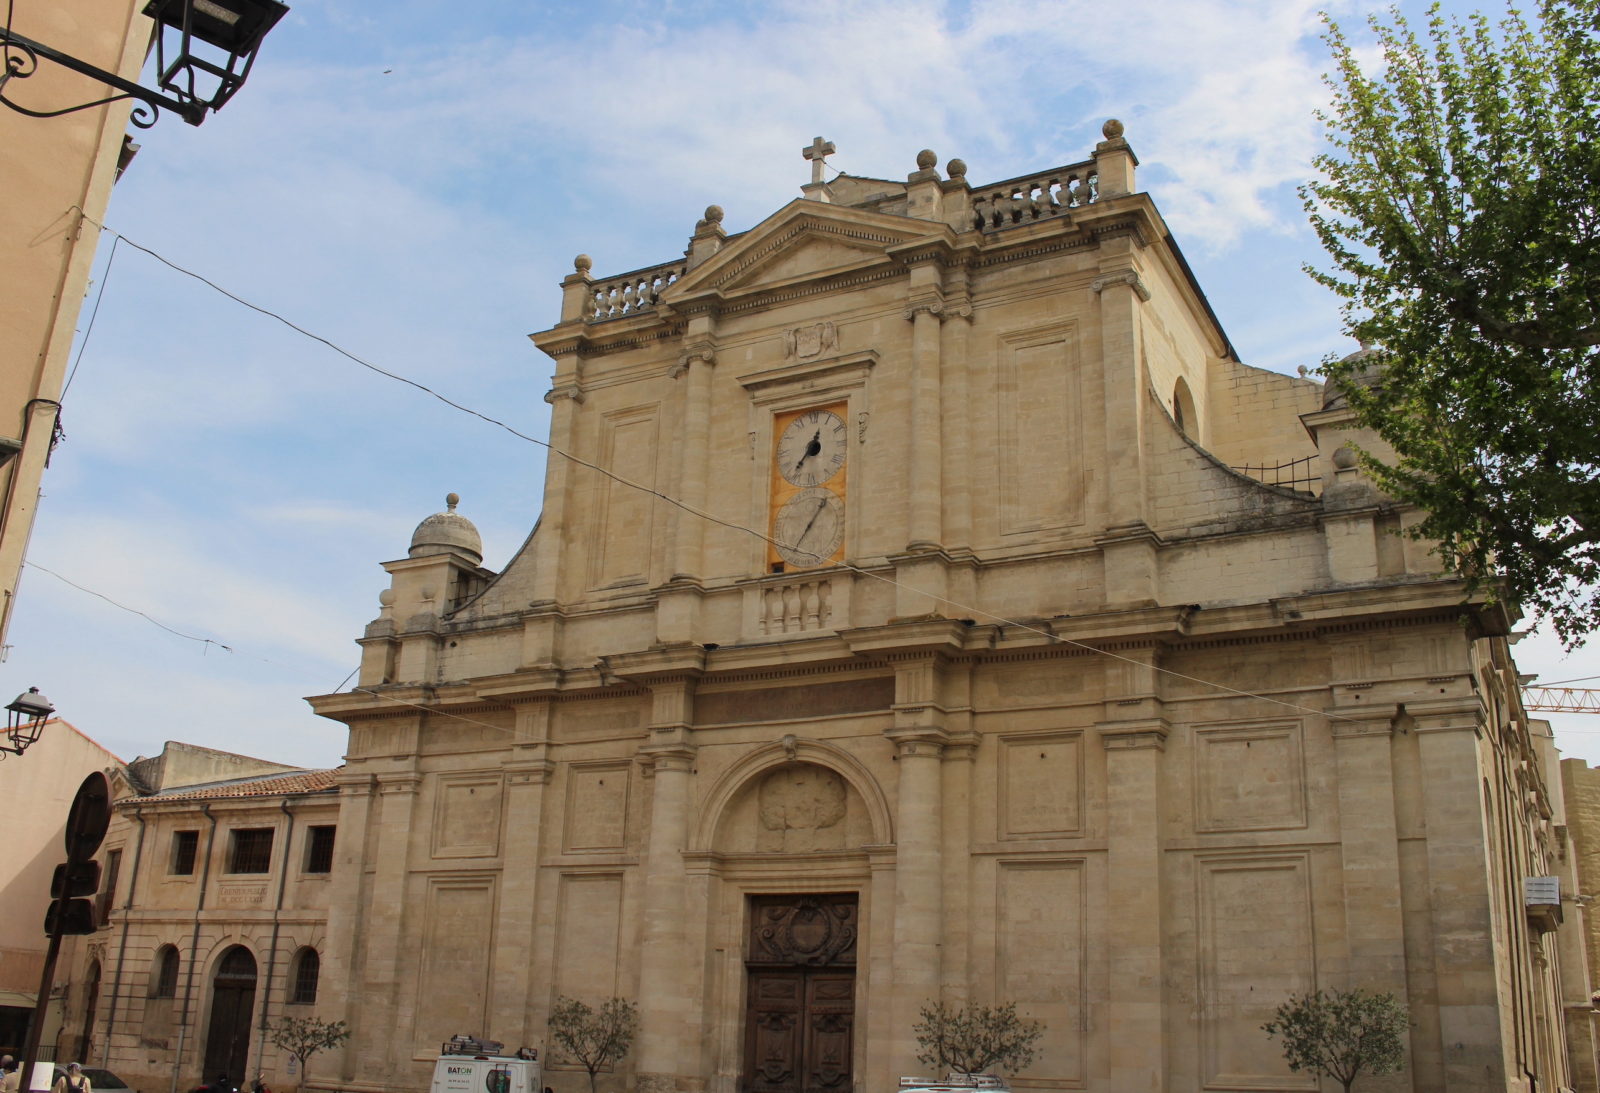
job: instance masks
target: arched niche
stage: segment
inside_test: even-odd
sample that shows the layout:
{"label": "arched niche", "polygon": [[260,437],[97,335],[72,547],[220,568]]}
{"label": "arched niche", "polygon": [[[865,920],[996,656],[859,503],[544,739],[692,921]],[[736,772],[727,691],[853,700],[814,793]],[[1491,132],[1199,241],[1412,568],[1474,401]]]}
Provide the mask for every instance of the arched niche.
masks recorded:
{"label": "arched niche", "polygon": [[873,775],[854,757],[831,745],[788,737],[747,754],[720,776],[707,798],[691,848],[729,854],[802,853],[852,849],[893,842],[891,815],[886,798]]}
{"label": "arched niche", "polygon": [[1185,379],[1180,376],[1175,382],[1172,400],[1172,410],[1173,418],[1179,429],[1186,435],[1199,441],[1199,420],[1193,395]]}

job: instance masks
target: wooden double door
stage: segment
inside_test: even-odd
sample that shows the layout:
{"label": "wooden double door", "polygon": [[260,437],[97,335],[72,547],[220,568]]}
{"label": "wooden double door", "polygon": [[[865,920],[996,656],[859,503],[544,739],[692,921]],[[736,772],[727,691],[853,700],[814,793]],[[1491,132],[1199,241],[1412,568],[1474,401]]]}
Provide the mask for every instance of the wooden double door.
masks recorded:
{"label": "wooden double door", "polygon": [[848,1093],[852,1086],[854,1033],[857,902],[855,893],[752,898],[748,953],[744,1093]]}

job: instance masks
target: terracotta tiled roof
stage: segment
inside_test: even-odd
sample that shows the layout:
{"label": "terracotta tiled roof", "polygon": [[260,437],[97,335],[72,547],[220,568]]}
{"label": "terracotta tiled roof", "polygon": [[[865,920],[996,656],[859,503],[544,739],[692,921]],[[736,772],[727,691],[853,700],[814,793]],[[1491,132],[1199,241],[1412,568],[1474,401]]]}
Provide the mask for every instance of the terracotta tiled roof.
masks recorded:
{"label": "terracotta tiled roof", "polygon": [[282,772],[201,785],[176,787],[145,798],[134,798],[131,800],[172,800],[241,798],[336,792],[334,778],[339,768],[331,769]]}

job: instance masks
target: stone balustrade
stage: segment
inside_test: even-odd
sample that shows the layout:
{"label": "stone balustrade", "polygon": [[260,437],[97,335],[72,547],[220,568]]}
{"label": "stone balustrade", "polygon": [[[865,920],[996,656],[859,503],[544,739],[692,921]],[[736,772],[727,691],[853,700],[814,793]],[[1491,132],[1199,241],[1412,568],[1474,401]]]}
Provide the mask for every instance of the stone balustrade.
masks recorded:
{"label": "stone balustrade", "polygon": [[972,193],[973,227],[981,231],[991,231],[1063,215],[1070,209],[1085,206],[1097,200],[1098,176],[1095,163],[1090,161],[1045,172],[975,188]]}
{"label": "stone balustrade", "polygon": [[760,632],[765,635],[803,632],[829,628],[832,612],[832,585],[830,580],[820,579],[766,587],[761,593]]}
{"label": "stone balustrade", "polygon": [[584,315],[585,322],[597,322],[638,314],[654,308],[664,290],[685,274],[685,261],[680,260],[593,282],[590,288],[589,305]]}

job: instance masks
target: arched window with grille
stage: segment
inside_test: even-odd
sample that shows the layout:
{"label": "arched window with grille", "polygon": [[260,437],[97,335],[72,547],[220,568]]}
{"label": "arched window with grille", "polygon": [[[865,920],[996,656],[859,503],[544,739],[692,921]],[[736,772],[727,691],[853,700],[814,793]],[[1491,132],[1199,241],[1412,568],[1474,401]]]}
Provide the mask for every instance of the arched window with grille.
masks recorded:
{"label": "arched window with grille", "polygon": [[158,999],[170,999],[176,996],[179,966],[179,953],[174,945],[163,945],[157,952],[152,967],[150,997]]}
{"label": "arched window with grille", "polygon": [[302,949],[297,953],[293,966],[293,976],[289,1002],[296,1004],[314,1004],[316,1000],[320,970],[320,957],[315,949],[307,947]]}

